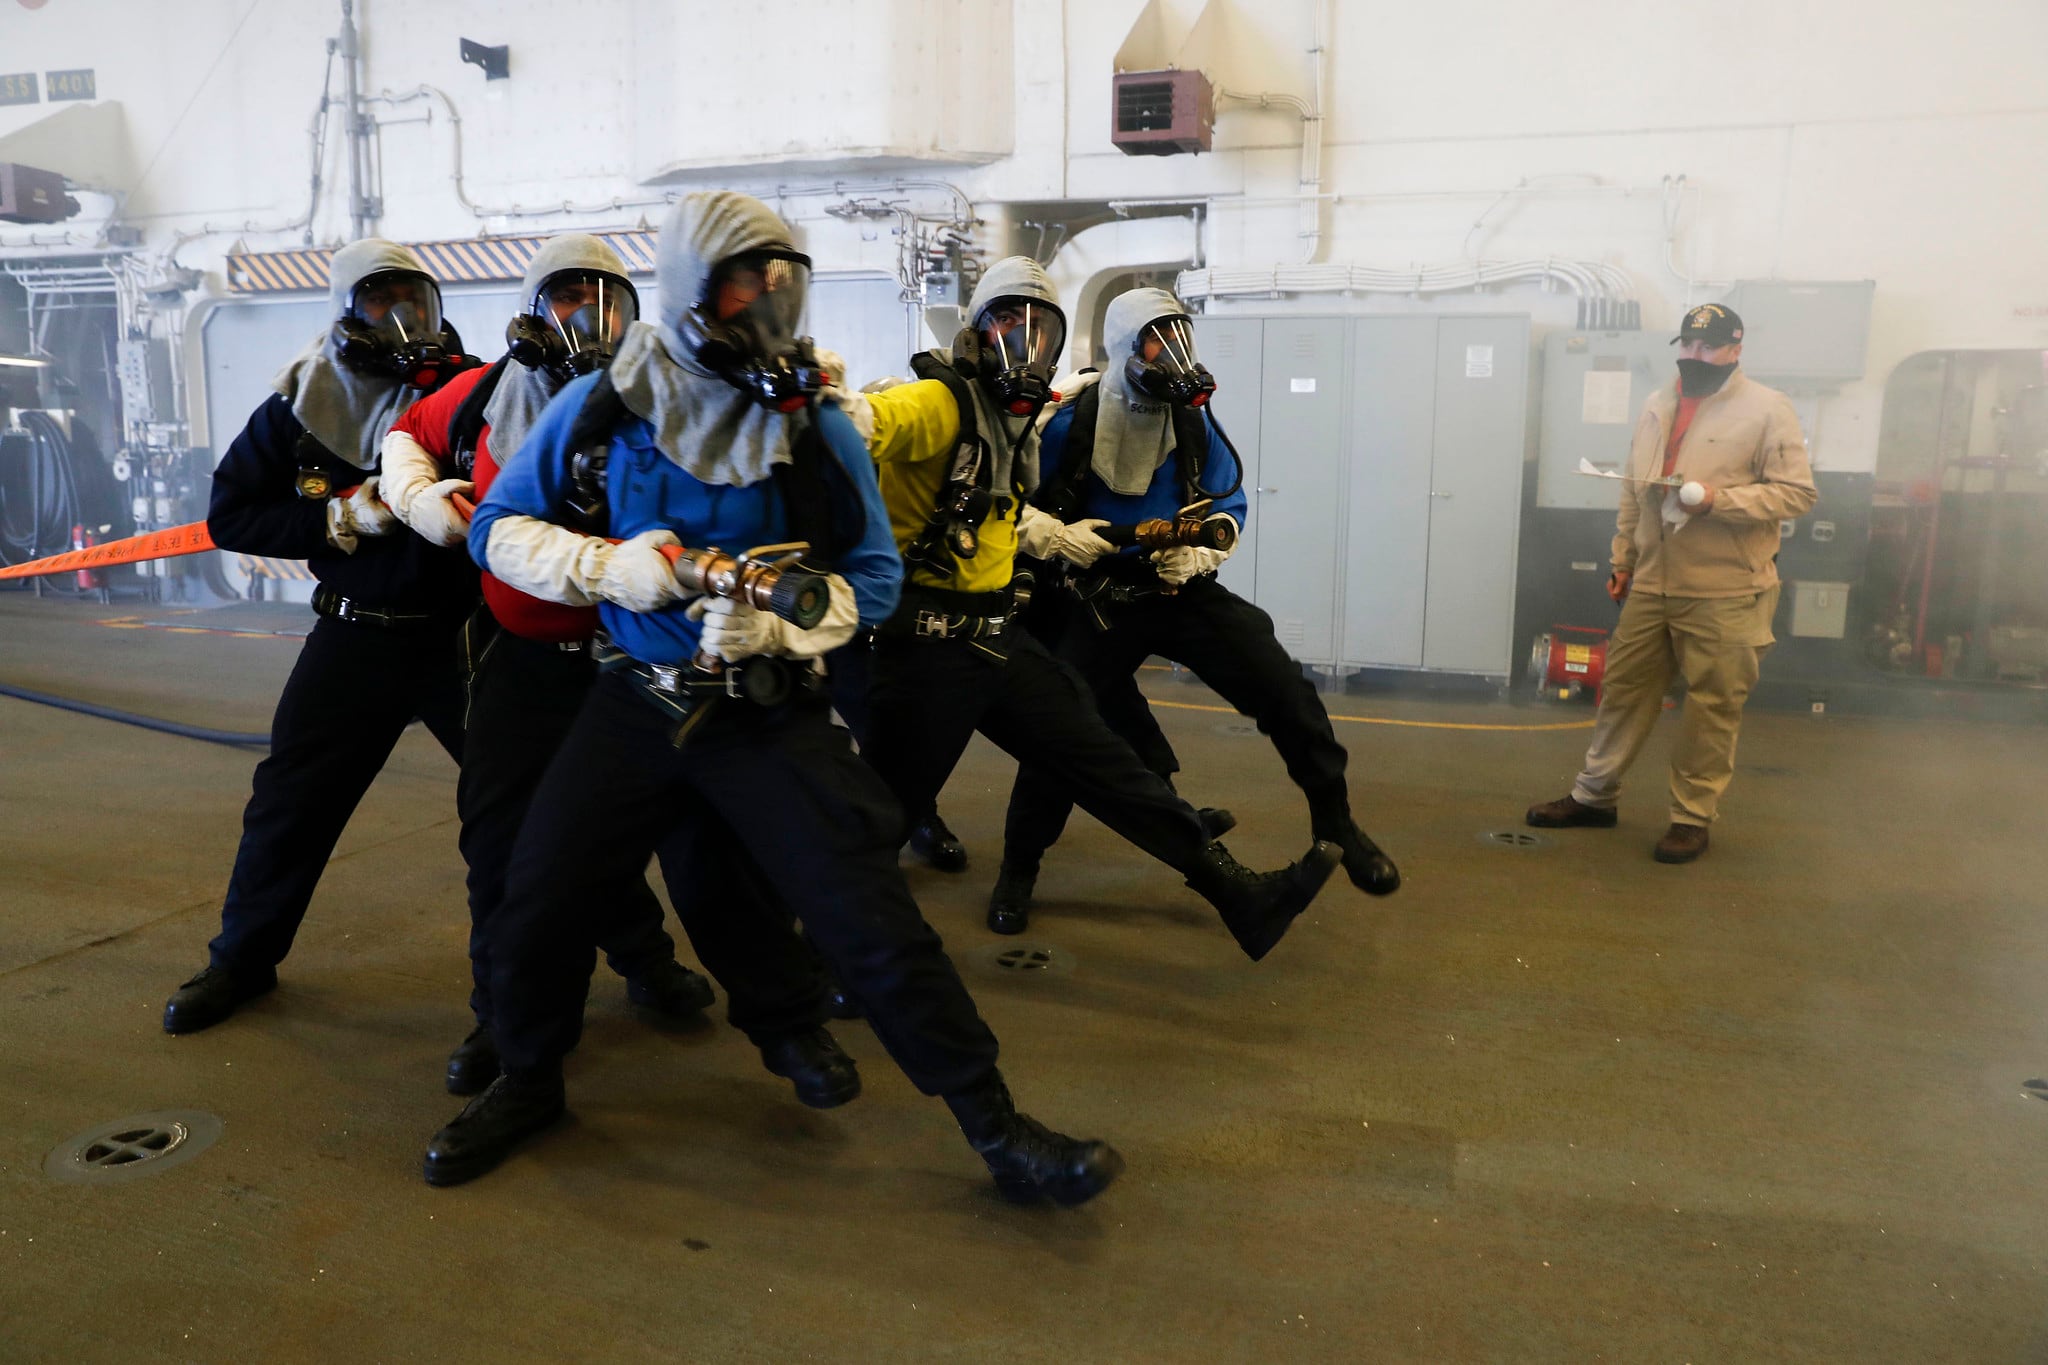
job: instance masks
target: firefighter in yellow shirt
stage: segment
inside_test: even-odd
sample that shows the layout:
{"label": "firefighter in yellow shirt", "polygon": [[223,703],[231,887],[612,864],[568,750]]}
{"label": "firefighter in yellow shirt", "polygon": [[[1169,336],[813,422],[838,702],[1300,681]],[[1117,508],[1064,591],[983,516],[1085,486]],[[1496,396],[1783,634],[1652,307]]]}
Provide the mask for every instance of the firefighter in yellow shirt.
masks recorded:
{"label": "firefighter in yellow shirt", "polygon": [[1036,420],[1051,396],[1050,379],[1065,342],[1066,324],[1052,283],[1035,261],[1012,256],[994,264],[981,279],[954,347],[921,353],[911,363],[920,380],[871,395],[836,395],[869,440],[894,538],[907,568],[901,606],[876,632],[863,755],[882,775],[907,813],[928,810],[976,729],[1013,757],[1026,757],[1065,786],[1075,804],[1182,875],[1187,885],[1214,905],[1242,949],[1256,961],[1270,951],[1327,880],[1341,852],[1320,841],[1298,862],[1273,872],[1253,873],[1210,837],[1199,816],[1099,718],[1085,684],[1014,623],[1013,574],[1018,553],[1085,566],[1115,548],[1094,533],[1103,521],[1065,522],[1028,505],[1038,479]]}

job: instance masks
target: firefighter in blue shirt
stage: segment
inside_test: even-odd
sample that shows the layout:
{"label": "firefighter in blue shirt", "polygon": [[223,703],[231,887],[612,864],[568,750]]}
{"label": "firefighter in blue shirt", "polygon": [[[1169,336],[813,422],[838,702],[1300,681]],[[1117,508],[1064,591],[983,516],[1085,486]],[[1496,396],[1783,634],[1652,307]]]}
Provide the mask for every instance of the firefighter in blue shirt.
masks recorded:
{"label": "firefighter in blue shirt", "polygon": [[[1399,886],[1399,871],[1352,818],[1345,776],[1347,758],[1315,690],[1279,644],[1269,615],[1222,586],[1214,577],[1230,548],[1177,544],[1148,552],[1131,545],[1063,578],[1069,609],[1060,614],[1053,651],[1088,681],[1105,719],[1162,778],[1180,766],[1132,679],[1143,660],[1155,654],[1187,666],[1272,740],[1310,806],[1313,837],[1339,846],[1349,879],[1371,895],[1389,895]],[[1229,518],[1231,546],[1246,514],[1242,468],[1208,405],[1215,383],[1197,359],[1191,322],[1181,302],[1165,290],[1143,287],[1113,299],[1104,318],[1107,371],[1052,418],[1042,437],[1045,476],[1034,502],[1063,521],[1092,518],[1115,527],[1175,518],[1181,509],[1206,502],[1203,519]],[[1008,808],[1003,863],[989,904],[989,926],[1002,934],[1023,932],[1039,861],[1063,829],[1072,804],[1053,775],[1028,762],[1020,767]]]}
{"label": "firefighter in blue shirt", "polygon": [[[535,797],[510,869],[493,966],[493,1027],[504,1073],[431,1140],[424,1163],[429,1184],[473,1179],[565,1111],[560,1061],[576,1040],[597,930],[586,891],[637,870],[663,838],[687,840],[693,897],[750,914],[785,909],[802,922],[895,1060],[924,1093],[942,1096],[1007,1196],[1075,1204],[1095,1196],[1119,1173],[1123,1161],[1107,1144],[1068,1139],[1017,1113],[996,1066],[997,1044],[909,893],[895,861],[903,813],[831,721],[814,663],[895,607],[902,577],[871,465],[850,421],[813,400],[823,381],[808,341],[795,335],[810,267],[773,211],[745,195],[711,192],[681,199],[663,227],[658,266],[663,321],[630,328],[609,371],[568,385],[494,484],[472,523],[471,552],[490,573],[523,592],[598,608],[609,641],[601,676]],[[827,571],[828,605],[807,625],[730,595],[695,595],[662,549],[765,546],[797,540],[811,544],[810,566]]]}

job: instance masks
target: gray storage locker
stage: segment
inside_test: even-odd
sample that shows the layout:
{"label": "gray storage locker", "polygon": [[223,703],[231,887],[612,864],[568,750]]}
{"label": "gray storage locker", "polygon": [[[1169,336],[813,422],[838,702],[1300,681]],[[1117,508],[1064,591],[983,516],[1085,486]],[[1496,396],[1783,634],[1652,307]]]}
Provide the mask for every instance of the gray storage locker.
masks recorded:
{"label": "gray storage locker", "polygon": [[[1195,320],[1203,360],[1219,373],[1218,409],[1247,458],[1250,505],[1246,541],[1225,568],[1225,581],[1270,613],[1283,646],[1304,663],[1342,668],[1424,669],[1505,677],[1509,670],[1522,471],[1527,445],[1529,322],[1525,316],[1404,314],[1344,317],[1226,315]],[[1239,394],[1258,394],[1256,451],[1240,433],[1251,424]]]}
{"label": "gray storage locker", "polygon": [[[1218,392],[1211,399],[1214,415],[1243,462],[1243,489],[1249,502],[1256,502],[1261,450],[1263,322],[1256,318],[1218,317],[1199,320],[1201,358],[1215,377]],[[1247,599],[1254,598],[1258,518],[1249,516],[1237,549],[1219,571],[1220,582]],[[1228,486],[1211,482],[1212,487]]]}

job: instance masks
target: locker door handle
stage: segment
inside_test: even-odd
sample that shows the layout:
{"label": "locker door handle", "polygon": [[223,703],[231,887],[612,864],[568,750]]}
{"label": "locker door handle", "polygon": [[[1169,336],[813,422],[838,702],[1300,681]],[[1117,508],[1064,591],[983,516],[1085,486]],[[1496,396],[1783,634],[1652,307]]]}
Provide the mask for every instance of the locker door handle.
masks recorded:
{"label": "locker door handle", "polygon": [[1433,498],[1450,500],[1454,495],[1450,492],[1436,491],[1432,490],[1429,496]]}
{"label": "locker door handle", "polygon": [[1267,493],[1276,493],[1281,490],[1276,486],[1258,486],[1254,491],[1262,494]]}

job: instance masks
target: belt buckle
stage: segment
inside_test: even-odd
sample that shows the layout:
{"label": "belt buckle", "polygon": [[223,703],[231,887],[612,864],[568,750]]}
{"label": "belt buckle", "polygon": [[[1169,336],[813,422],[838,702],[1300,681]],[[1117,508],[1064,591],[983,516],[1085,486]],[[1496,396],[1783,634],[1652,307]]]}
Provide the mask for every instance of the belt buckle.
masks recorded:
{"label": "belt buckle", "polygon": [[333,613],[336,618],[346,621],[353,621],[356,615],[353,601],[343,596],[337,596],[334,600]]}
{"label": "belt buckle", "polygon": [[949,635],[948,619],[943,615],[920,609],[916,619],[916,634],[921,637],[931,637],[944,638]]}
{"label": "belt buckle", "polygon": [[674,666],[650,664],[648,667],[652,686],[655,690],[672,696],[681,694],[683,690],[680,668]]}

